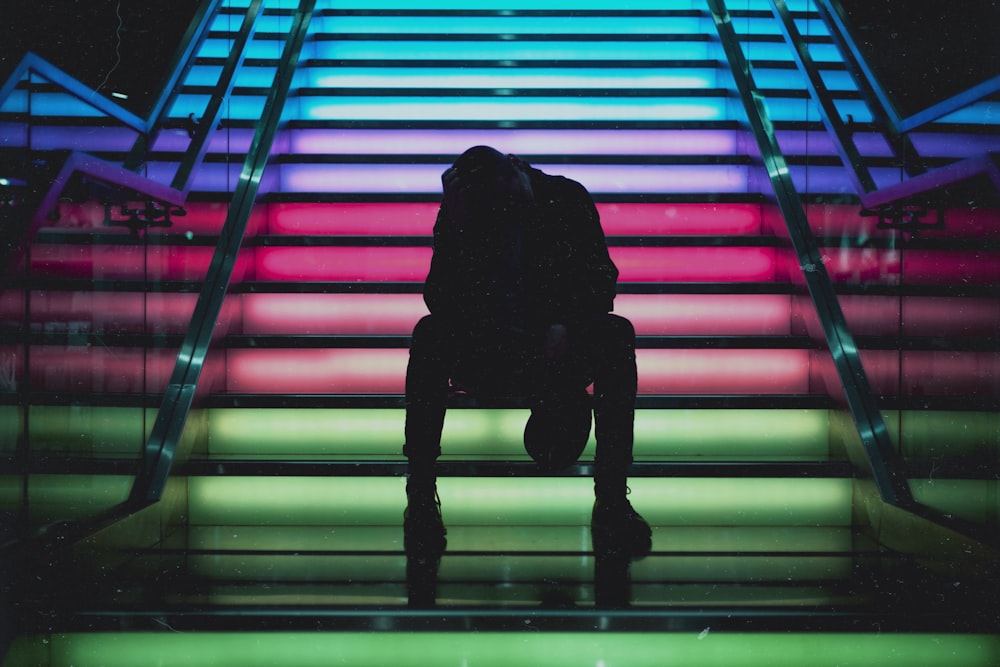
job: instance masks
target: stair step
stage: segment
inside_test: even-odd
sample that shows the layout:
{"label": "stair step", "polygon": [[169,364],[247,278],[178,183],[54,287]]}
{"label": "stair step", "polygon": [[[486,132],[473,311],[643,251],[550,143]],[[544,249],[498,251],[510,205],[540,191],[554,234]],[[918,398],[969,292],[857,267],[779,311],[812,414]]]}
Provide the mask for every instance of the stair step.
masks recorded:
{"label": "stair step", "polygon": [[[273,455],[265,454],[256,459],[218,458],[189,460],[178,466],[177,474],[189,476],[229,476],[248,477],[295,476],[355,477],[402,476],[406,473],[406,462],[375,462],[363,460],[296,460],[292,457],[278,459]],[[780,460],[758,460],[752,456],[748,460],[732,461],[640,461],[632,465],[629,474],[630,478],[764,478],[853,477],[853,468],[846,462]],[[454,456],[440,460],[436,469],[438,477],[515,477],[520,478],[545,477],[575,477],[593,475],[593,465],[589,463],[575,464],[554,474],[542,471],[533,463],[521,461],[458,460]]]}
{"label": "stair step", "polygon": [[[405,480],[400,477],[328,477],[276,476],[266,477],[187,477],[189,525],[329,525],[400,526],[405,503]],[[850,526],[851,520],[852,479],[829,477],[789,478],[644,478],[630,479],[632,505],[654,526]],[[593,480],[581,477],[512,478],[508,477],[444,477],[437,480],[445,525],[588,526],[593,503]]]}
{"label": "stair step", "polygon": [[[289,621],[290,630],[265,632],[248,628],[253,620],[243,620],[243,631],[194,629],[182,618],[168,617],[171,632],[152,628],[139,631],[102,633],[79,632],[18,638],[4,667],[49,665],[45,658],[73,660],[75,667],[107,666],[113,657],[120,665],[138,665],[154,659],[162,667],[186,666],[197,660],[223,667],[252,664],[280,664],[292,661],[303,667],[325,665],[333,661],[359,665],[396,664],[402,667],[424,665],[430,657],[441,663],[500,664],[539,664],[543,655],[547,664],[564,665],[593,661],[609,664],[655,665],[665,655],[683,656],[687,664],[707,667],[760,664],[773,660],[775,655],[821,667],[839,666],[860,658],[872,664],[902,666],[956,662],[972,667],[989,667],[1000,649],[1000,640],[988,634],[874,632],[870,622],[852,630],[844,618],[844,632],[816,633],[805,623],[807,630],[740,632],[719,613],[679,623],[679,630],[638,635],[625,629],[631,624],[651,630],[670,625],[668,618],[632,623],[634,613],[608,614],[608,630],[593,634],[593,620],[570,616],[538,610],[497,619],[485,615],[437,620],[420,615],[384,622],[392,631],[380,631],[375,618],[361,618],[356,624],[369,626],[357,630],[317,632],[315,627],[326,628],[344,624],[352,617],[349,612]],[[482,632],[465,632],[458,627],[470,625]],[[522,629],[513,643],[508,631]],[[524,626],[539,628],[540,632],[523,632]]]}

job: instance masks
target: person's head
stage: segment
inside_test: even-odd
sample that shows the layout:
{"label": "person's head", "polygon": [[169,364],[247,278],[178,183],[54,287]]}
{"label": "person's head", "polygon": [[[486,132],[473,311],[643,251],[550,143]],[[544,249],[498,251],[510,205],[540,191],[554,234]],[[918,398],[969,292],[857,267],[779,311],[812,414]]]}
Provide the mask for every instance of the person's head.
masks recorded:
{"label": "person's head", "polygon": [[452,184],[458,184],[464,196],[481,203],[489,202],[506,209],[508,205],[529,204],[533,199],[531,181],[523,162],[514,155],[506,155],[491,147],[485,146],[475,146],[465,151],[444,174],[443,181],[446,192]]}

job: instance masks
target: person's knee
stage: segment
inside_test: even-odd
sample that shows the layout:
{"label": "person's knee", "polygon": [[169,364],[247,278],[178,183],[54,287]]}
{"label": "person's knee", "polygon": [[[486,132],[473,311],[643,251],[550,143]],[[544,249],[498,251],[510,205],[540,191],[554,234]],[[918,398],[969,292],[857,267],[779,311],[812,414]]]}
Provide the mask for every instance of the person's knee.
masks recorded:
{"label": "person's knee", "polygon": [[412,331],[410,344],[411,350],[418,349],[429,351],[433,350],[438,355],[443,348],[448,346],[451,333],[446,324],[441,318],[433,315],[426,315],[419,320]]}
{"label": "person's knee", "polygon": [[440,328],[434,315],[428,314],[421,318],[414,327],[411,338],[423,340],[429,337],[438,337]]}
{"label": "person's knee", "polygon": [[626,318],[609,312],[603,319],[601,328],[603,341],[604,344],[618,348],[634,348],[635,344],[636,334],[633,324]]}

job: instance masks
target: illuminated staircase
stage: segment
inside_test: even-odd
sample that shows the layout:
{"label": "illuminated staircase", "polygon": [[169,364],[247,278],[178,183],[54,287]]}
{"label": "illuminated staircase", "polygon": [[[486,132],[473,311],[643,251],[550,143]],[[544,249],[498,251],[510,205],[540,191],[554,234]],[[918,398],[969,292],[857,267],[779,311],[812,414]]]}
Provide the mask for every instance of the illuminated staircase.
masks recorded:
{"label": "illuminated staircase", "polygon": [[[4,369],[4,509],[19,530],[43,532],[42,551],[12,549],[4,567],[37,575],[14,586],[13,641],[4,666],[128,664],[505,664],[666,664],[793,664],[995,664],[1000,657],[995,604],[980,567],[991,551],[974,538],[997,528],[997,250],[1000,215],[995,202],[947,208],[945,230],[884,230],[860,210],[858,196],[819,119],[768,1],[729,2],[729,11],[843,310],[916,499],[931,509],[891,508],[880,497],[812,298],[767,180],[712,12],[699,0],[684,2],[503,3],[505,11],[459,3],[319,2],[311,13],[290,0],[265,2],[218,128],[173,225],[129,232],[131,217],[85,190],[36,234],[23,269],[2,296]],[[540,475],[523,450],[524,405],[456,397],[446,420],[439,487],[449,542],[433,581],[436,608],[411,609],[403,544],[402,391],[409,332],[425,310],[421,297],[443,168],[475,143],[516,153],[541,169],[580,180],[593,193],[621,279],[614,311],[633,320],[638,334],[639,392],[631,501],[653,526],[653,554],[597,580],[590,531],[593,441],[577,465],[558,475]],[[169,182],[252,2],[224,3],[142,172],[149,180]],[[135,470],[162,429],[173,428],[162,398],[198,324],[199,295],[219,308],[193,400],[161,488],[134,486]],[[790,7],[843,113],[853,117],[880,187],[902,178],[811,1]],[[31,94],[57,100],[31,126],[31,150],[72,147],[125,163],[132,136],[59,109],[58,93],[41,84]],[[997,146],[974,107],[916,136],[933,167]],[[230,280],[206,297],[213,248],[223,246],[256,149],[268,155]],[[301,19],[309,29],[273,147],[256,145],[269,94],[279,86],[284,41]],[[629,608],[594,603],[607,585],[626,592]],[[80,536],[71,527],[106,511],[114,517]],[[936,510],[957,520],[935,531],[924,517]],[[0,107],[12,127],[23,121],[8,105]]]}

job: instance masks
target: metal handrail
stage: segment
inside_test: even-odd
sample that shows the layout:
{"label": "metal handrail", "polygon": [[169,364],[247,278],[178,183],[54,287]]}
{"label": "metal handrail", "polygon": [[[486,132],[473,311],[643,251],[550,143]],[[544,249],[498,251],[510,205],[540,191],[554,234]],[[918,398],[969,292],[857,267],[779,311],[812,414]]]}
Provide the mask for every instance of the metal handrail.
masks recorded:
{"label": "metal handrail", "polygon": [[849,51],[853,61],[857,65],[868,84],[877,96],[890,121],[893,132],[904,133],[936,120],[948,114],[961,109],[1000,91],[1000,75],[994,76],[983,82],[912,115],[904,118],[896,112],[888,94],[867,64],[857,44],[852,38],[846,23],[842,6],[835,0],[814,0],[821,15]]}
{"label": "metal handrail", "polygon": [[[258,24],[257,18],[263,9],[263,0],[252,0],[248,6],[226,62],[216,82],[203,117],[198,120],[191,136],[192,141],[170,185],[186,196],[193,182],[191,175],[204,158],[211,134],[218,126],[222,117],[224,101],[228,99],[235,84],[235,76],[246,57],[247,47],[252,39]],[[166,123],[167,103],[176,93],[180,76],[194,55],[195,47],[203,41],[208,32],[208,23],[215,13],[214,9],[222,0],[209,0],[202,8],[212,7],[213,11],[202,16],[191,23],[200,25],[200,30],[192,35],[189,29],[187,46],[182,50],[185,55],[174,67],[174,72],[154,110],[157,116],[148,133],[141,134],[137,139],[125,163],[126,168],[137,170],[145,160],[150,147],[154,142],[154,136]]]}
{"label": "metal handrail", "polygon": [[84,84],[34,53],[27,53],[0,89],[0,107],[27,74],[34,73],[113,119],[138,132],[139,136],[124,164],[117,165],[80,151],[71,151],[36,201],[31,202],[34,209],[31,219],[6,233],[6,247],[0,249],[0,270],[11,265],[42,226],[66,185],[75,174],[83,173],[95,180],[128,190],[158,203],[182,207],[193,183],[192,174],[204,158],[211,133],[220,121],[224,100],[228,98],[234,85],[236,72],[245,58],[247,47],[255,31],[263,0],[251,0],[238,35],[203,118],[170,186],[142,176],[138,173],[154,134],[164,125],[169,102],[176,94],[181,75],[187,70],[205,36],[222,0],[204,0],[186,32],[166,85],[148,117],[143,119],[90,89]]}
{"label": "metal handrail", "polygon": [[274,85],[269,93],[262,117],[258,123],[215,251],[159,411],[145,448],[142,466],[133,486],[128,503],[136,509],[160,500],[171,470],[184,427],[191,410],[199,378],[209,350],[212,334],[226,295],[236,261],[256,198],[274,139],[277,133],[294,74],[312,17],[315,0],[303,0],[296,12],[278,68]]}
{"label": "metal handrail", "polygon": [[765,168],[774,192],[777,205],[787,226],[792,246],[797,256],[809,294],[812,300],[844,391],[848,407],[858,428],[871,475],[883,500],[895,506],[910,508],[915,504],[882,415],[876,403],[857,349],[849,330],[831,281],[826,271],[818,244],[811,230],[803,205],[794,185],[788,165],[778,144],[763,96],[754,82],[750,65],[743,53],[724,0],[707,0]]}
{"label": "metal handrail", "polygon": [[815,0],[817,10],[827,26],[867,104],[872,111],[876,125],[882,129],[897,160],[903,164],[908,176],[903,182],[879,188],[874,182],[853,145],[848,132],[836,111],[802,40],[797,31],[783,0],[771,0],[772,9],[778,19],[786,38],[792,45],[797,64],[807,76],[811,96],[818,107],[824,123],[844,164],[851,169],[855,190],[865,208],[874,209],[916,199],[931,192],[980,176],[986,176],[1000,193],[1000,175],[995,154],[988,153],[963,159],[947,166],[930,170],[923,165],[917,150],[907,136],[908,131],[982,99],[1000,89],[1000,76],[953,97],[919,114],[903,119],[896,114],[885,92],[870,70],[846,27],[841,8],[834,0]]}
{"label": "metal handrail", "polygon": [[150,120],[142,118],[111,100],[97,93],[86,85],[33,52],[29,51],[24,56],[0,88],[0,107],[4,104],[27,74],[33,73],[55,85],[79,100],[91,106],[105,115],[118,121],[130,128],[142,133],[150,131]]}

